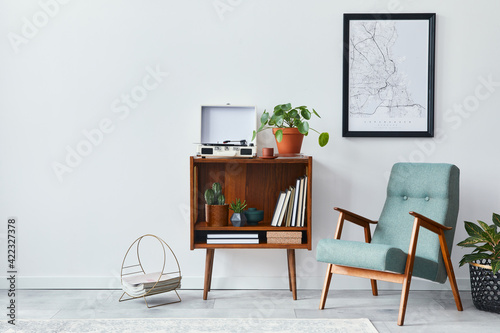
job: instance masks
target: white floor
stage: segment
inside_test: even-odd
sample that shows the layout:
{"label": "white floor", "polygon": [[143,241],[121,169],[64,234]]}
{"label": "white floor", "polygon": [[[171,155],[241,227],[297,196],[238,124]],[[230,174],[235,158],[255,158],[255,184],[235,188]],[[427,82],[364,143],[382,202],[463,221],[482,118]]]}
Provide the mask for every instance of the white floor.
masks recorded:
{"label": "white floor", "polygon": [[[246,318],[368,318],[380,332],[474,332],[479,330],[483,333],[492,332],[500,332],[500,314],[491,313],[477,310],[472,303],[470,292],[461,292],[464,312],[457,312],[451,291],[414,291],[410,293],[404,327],[396,326],[400,294],[396,291],[379,291],[379,296],[373,297],[370,290],[354,290],[330,291],[325,310],[318,310],[320,290],[298,290],[298,300],[293,301],[289,290],[212,290],[207,301],[202,300],[202,290],[178,290],[183,302],[148,309],[142,299],[118,302],[122,292],[118,290],[17,290],[17,319],[46,319],[143,318],[182,317],[201,318],[211,317],[226,318],[237,317]],[[174,293],[152,296],[150,304],[156,304],[176,299]]]}

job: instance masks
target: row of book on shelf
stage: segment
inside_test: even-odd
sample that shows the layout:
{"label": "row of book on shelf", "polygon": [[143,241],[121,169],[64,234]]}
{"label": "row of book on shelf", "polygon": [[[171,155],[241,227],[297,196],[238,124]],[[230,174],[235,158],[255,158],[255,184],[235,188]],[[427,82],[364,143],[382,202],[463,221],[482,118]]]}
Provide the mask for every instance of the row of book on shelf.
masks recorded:
{"label": "row of book on shelf", "polygon": [[[258,233],[223,233],[219,234],[215,233],[208,233],[207,236],[207,244],[259,244],[259,237]],[[267,244],[302,244],[302,231],[267,231],[266,234]]]}
{"label": "row of book on shelf", "polygon": [[259,244],[259,237],[258,233],[226,233],[218,234],[212,233],[214,234],[207,234],[207,244]]}
{"label": "row of book on shelf", "polygon": [[271,226],[275,226],[280,227],[280,226],[291,227],[305,227],[305,216],[307,196],[307,187],[308,177],[304,176],[297,179],[295,186],[291,186],[284,191],[281,191],[277,201],[271,224]]}

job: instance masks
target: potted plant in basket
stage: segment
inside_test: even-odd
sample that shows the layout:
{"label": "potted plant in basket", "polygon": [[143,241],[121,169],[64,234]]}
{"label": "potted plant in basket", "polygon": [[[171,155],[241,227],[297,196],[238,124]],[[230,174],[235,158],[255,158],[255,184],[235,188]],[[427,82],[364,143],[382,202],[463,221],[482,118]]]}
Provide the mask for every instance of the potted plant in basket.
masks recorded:
{"label": "potted plant in basket", "polygon": [[489,225],[482,221],[477,220],[478,224],[465,221],[465,228],[469,236],[468,238],[456,244],[463,247],[470,247],[474,248],[471,254],[464,255],[460,262],[460,266],[469,262],[472,298],[474,304],[478,309],[492,312],[500,313],[500,234],[498,229],[500,226],[500,215],[493,213],[492,219],[493,224]]}
{"label": "potted plant in basket", "polygon": [[233,210],[234,212],[231,217],[230,220],[234,227],[240,227],[246,225],[247,218],[246,217],[244,213],[243,215],[243,211],[247,205],[245,200],[242,203],[240,199],[236,199],[235,202],[230,203],[229,209]]}
{"label": "potted plant in basket", "polygon": [[204,194],[206,202],[205,209],[205,215],[208,226],[226,226],[228,222],[228,206],[225,202],[225,198],[222,192],[222,188],[221,184],[216,182],[212,186],[212,188],[207,189]]}
{"label": "potted plant in basket", "polygon": [[325,146],[329,140],[329,133],[325,132],[321,133],[310,127],[308,122],[311,118],[314,115],[320,118],[319,114],[312,108],[312,113],[307,106],[301,106],[292,108],[291,103],[276,105],[271,116],[268,112],[264,111],[260,119],[261,124],[258,130],[253,132],[252,142],[256,137],[257,133],[265,129],[272,128],[277,144],[279,154],[296,154],[300,153],[303,137],[308,135],[309,130],[316,131],[319,135],[318,143],[321,147]]}

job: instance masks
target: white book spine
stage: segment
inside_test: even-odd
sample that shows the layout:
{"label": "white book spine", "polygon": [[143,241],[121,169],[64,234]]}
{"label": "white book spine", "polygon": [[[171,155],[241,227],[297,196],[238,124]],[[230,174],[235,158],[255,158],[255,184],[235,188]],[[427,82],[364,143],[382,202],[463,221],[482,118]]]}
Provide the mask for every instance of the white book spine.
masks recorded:
{"label": "white book spine", "polygon": [[294,227],[295,226],[296,226],[297,213],[298,207],[298,201],[300,193],[300,178],[296,180],[295,194],[294,198],[293,207],[291,221],[290,226]]}
{"label": "white book spine", "polygon": [[308,177],[306,176],[304,176],[304,189],[302,214],[301,219],[301,225],[299,226],[304,227],[305,225],[305,214],[307,205],[307,195]]}
{"label": "white book spine", "polygon": [[277,226],[282,226],[284,218],[286,215],[287,210],[291,191],[287,189],[285,193],[286,193],[283,205],[278,221]]}
{"label": "white book spine", "polygon": [[278,198],[271,224],[271,226],[277,226],[278,219],[280,215],[282,206],[284,201],[285,193],[286,192],[280,192],[280,194]]}
{"label": "white book spine", "polygon": [[259,239],[207,239],[207,244],[259,244]]}
{"label": "white book spine", "polygon": [[211,239],[216,238],[218,239],[225,238],[229,239],[234,238],[240,239],[243,238],[258,238],[258,234],[251,234],[239,233],[235,233],[233,234],[207,234],[207,239]]}

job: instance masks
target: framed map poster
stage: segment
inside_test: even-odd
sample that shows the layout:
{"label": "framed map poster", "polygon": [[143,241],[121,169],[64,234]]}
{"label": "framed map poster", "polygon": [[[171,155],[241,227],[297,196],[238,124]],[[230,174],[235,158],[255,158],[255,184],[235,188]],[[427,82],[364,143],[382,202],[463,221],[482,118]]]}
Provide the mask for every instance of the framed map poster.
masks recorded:
{"label": "framed map poster", "polygon": [[436,15],[432,13],[416,14],[406,13],[402,14],[344,14],[343,105],[343,137],[434,137],[434,73],[435,29]]}

